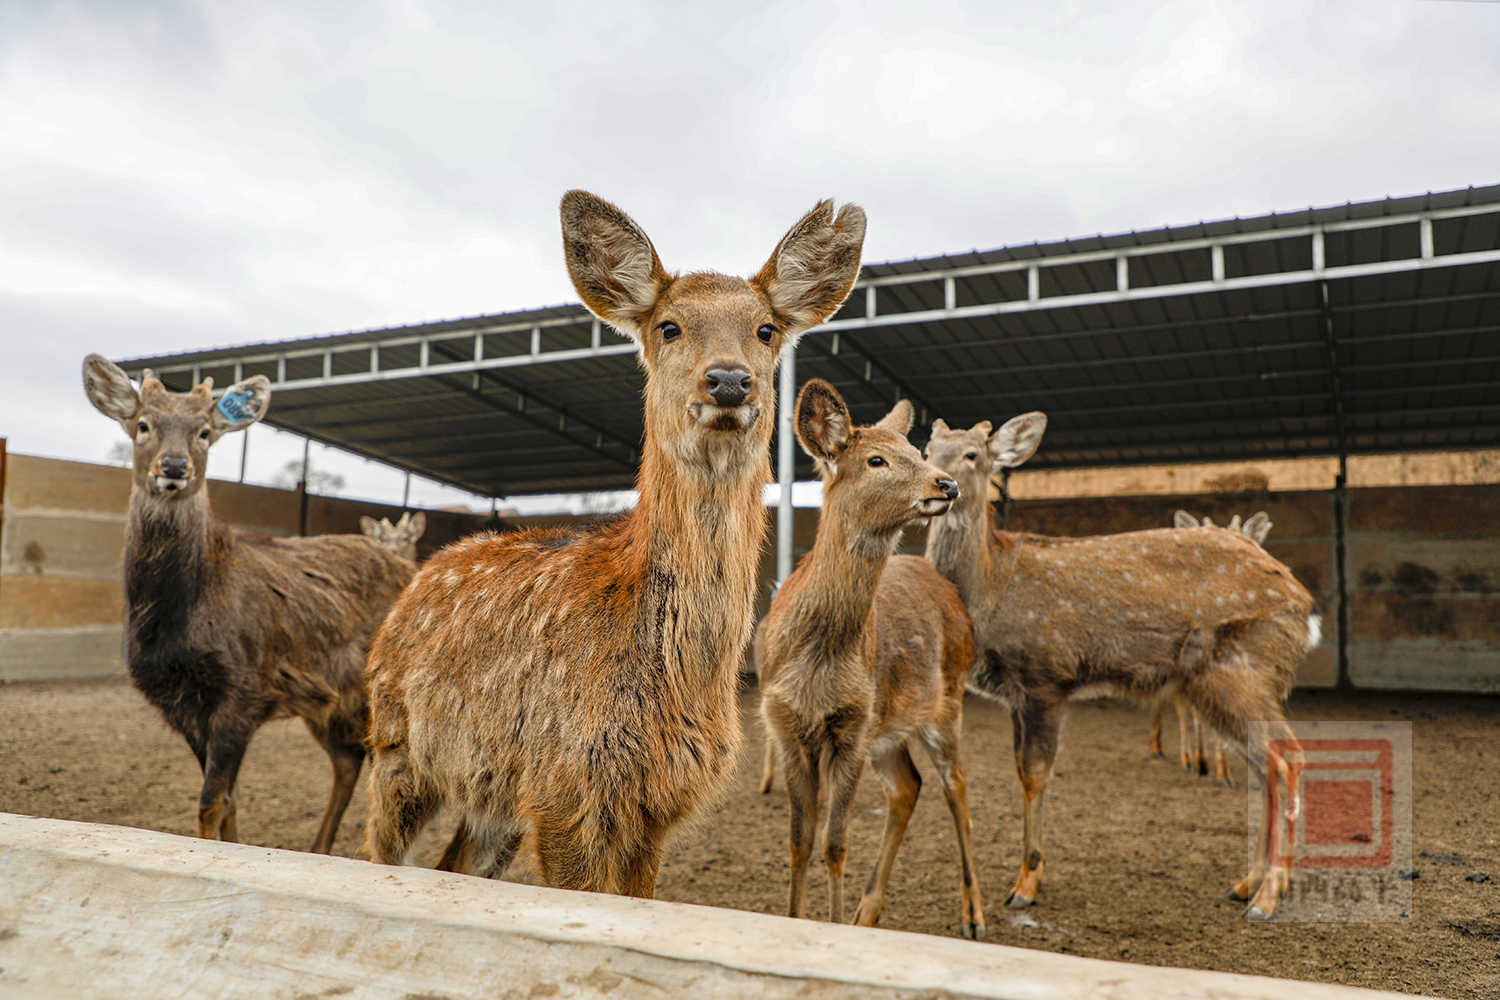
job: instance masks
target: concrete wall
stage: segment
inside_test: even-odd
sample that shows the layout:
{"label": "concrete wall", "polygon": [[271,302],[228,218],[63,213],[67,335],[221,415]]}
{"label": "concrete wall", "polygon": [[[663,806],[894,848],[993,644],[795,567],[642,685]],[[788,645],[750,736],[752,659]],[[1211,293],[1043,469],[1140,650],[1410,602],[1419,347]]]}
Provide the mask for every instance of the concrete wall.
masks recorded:
{"label": "concrete wall", "polygon": [[[1347,561],[1350,678],[1361,687],[1500,693],[1500,540],[1496,540],[1500,484],[1468,486],[1411,485],[1352,488],[1348,491]],[[130,472],[114,467],[10,455],[6,463],[4,503],[0,510],[0,681],[120,675],[123,610],[121,551]],[[1332,490],[1301,490],[1054,497],[1034,479],[1023,491],[1017,474],[1011,528],[1061,535],[1099,534],[1168,525],[1178,507],[1224,524],[1231,515],[1266,510],[1275,523],[1266,548],[1293,569],[1324,610],[1324,642],[1309,658],[1299,681],[1306,686],[1331,686],[1337,681],[1339,612]],[[298,532],[301,498],[294,492],[211,480],[210,495],[217,515],[248,529],[284,536]],[[310,495],[307,499],[308,533],[357,532],[359,515],[398,517],[398,508]],[[480,516],[433,511],[422,544],[422,556],[484,525]],[[1365,470],[1366,477],[1420,482],[1453,472],[1392,459]],[[798,509],[794,537],[798,556],[812,547],[819,511]],[[775,575],[774,545],[769,537],[761,555],[759,609],[763,613]],[[926,533],[909,530],[904,550],[920,553]],[[1223,471],[1204,466],[1207,477],[1192,482],[1231,484]],[[571,523],[574,519],[553,517],[513,521],[512,525]]]}
{"label": "concrete wall", "polygon": [[[3,504],[0,508],[0,682],[124,675],[122,651],[124,610],[122,551],[131,471],[118,467],[13,455],[5,456]],[[302,498],[297,492],[210,480],[209,491],[215,515],[245,529],[272,535],[295,535],[300,527]],[[307,507],[308,534],[357,532],[360,515],[399,517],[401,509],[367,502],[308,496]],[[483,517],[432,510],[419,554],[423,555],[483,525]]]}
{"label": "concrete wall", "polygon": [[1132,965],[926,935],[839,925],[688,905],[564,891],[106,826],[0,815],[0,995],[33,998],[154,997],[166,996],[311,998],[678,997],[838,998],[974,997],[1046,1000],[1284,1000],[1371,1000],[1396,994],[1231,974]]}

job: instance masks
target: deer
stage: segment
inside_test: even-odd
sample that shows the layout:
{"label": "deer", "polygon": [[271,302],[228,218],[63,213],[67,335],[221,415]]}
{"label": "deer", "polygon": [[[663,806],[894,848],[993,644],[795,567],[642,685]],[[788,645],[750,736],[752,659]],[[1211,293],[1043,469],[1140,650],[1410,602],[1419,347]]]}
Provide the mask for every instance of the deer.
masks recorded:
{"label": "deer", "polygon": [[978,940],[985,932],[979,883],[970,845],[971,822],[960,754],[964,689],[974,654],[972,627],[956,588],[921,557],[893,555],[906,526],[943,515],[959,494],[959,486],[907,441],[914,410],[904,399],[876,424],[855,427],[844,400],[830,383],[814,378],[802,387],[793,415],[797,440],[825,475],[823,502],[815,544],[776,593],[762,626],[761,703],[763,718],[783,765],[790,812],[790,882],[787,911],[794,918],[805,914],[807,869],[818,821],[820,791],[827,791],[826,850],[830,920],[841,923],[849,811],[866,758],[881,778],[887,798],[880,856],[854,913],[854,924],[874,926],[883,910],[893,866],[923,782],[911,757],[911,743],[920,741],[937,768],[956,831],[961,880],[963,935]]}
{"label": "deer", "polygon": [[425,512],[413,513],[407,510],[394,525],[388,518],[375,519],[366,515],[359,518],[361,533],[395,554],[415,564],[418,560],[417,543],[425,532],[426,524]]}
{"label": "deer", "polygon": [[[1303,753],[1285,720],[1284,705],[1301,662],[1318,641],[1321,621],[1312,598],[1288,568],[1242,536],[1223,531],[1169,528],[1078,538],[1058,538],[994,530],[984,506],[984,483],[993,472],[1020,465],[1035,453],[1046,425],[1045,413],[1033,412],[1013,418],[995,431],[987,420],[965,430],[934,422],[926,458],[958,481],[961,495],[948,515],[929,524],[925,554],[943,576],[954,582],[973,620],[977,653],[969,688],[1007,704],[1011,711],[1016,764],[1023,797],[1023,850],[1020,871],[1005,905],[1020,909],[1036,902],[1044,865],[1042,826],[1044,792],[1053,767],[1069,700],[1104,695],[1150,700],[1178,692],[1220,736],[1243,748],[1253,769],[1287,785],[1286,816],[1297,816]],[[1246,919],[1269,920],[1288,886],[1290,875],[1284,858],[1269,862],[1276,812],[1267,808],[1251,869],[1230,891],[1232,898],[1247,901]],[[1272,737],[1250,744],[1251,721],[1265,722]]]}
{"label": "deer", "polygon": [[438,867],[482,877],[501,878],[525,836],[541,879],[549,886],[651,897],[668,832],[724,786],[739,746],[738,672],[750,630],[766,516],[760,494],[770,478],[769,446],[776,410],[775,372],[780,353],[842,305],[858,275],[866,219],[859,206],[822,201],[786,232],[762,268],[748,280],[716,273],[668,274],[644,230],[619,208],[585,191],[564,194],[560,210],[565,259],[573,286],[593,316],[636,341],[645,375],[644,428],[635,509],[612,521],[572,531],[547,529],[471,536],[434,554],[398,601],[372,646],[366,673],[372,706],[368,853],[378,863],[399,864],[434,807],[446,806],[461,819]]}
{"label": "deer", "polygon": [[242,759],[255,732],[271,718],[299,716],[331,760],[334,785],[311,851],[328,854],[362,768],[368,714],[362,675],[366,652],[379,625],[416,567],[360,535],[275,538],[240,531],[213,517],[205,478],[209,449],[225,434],[244,431],[265,415],[271,396],[269,380],[257,375],[234,384],[216,398],[210,378],[186,392],[172,392],[148,370],[137,389],[123,370],[98,354],[89,354],[82,365],[85,394],[98,411],[119,423],[134,445],[124,555],[128,672],[135,686],[189,744],[203,772],[198,814],[199,837],[238,841],[235,788]]}
{"label": "deer", "polygon": [[[1234,783],[1225,746],[1208,732],[1196,710],[1178,693],[1157,699],[1153,705],[1149,742],[1151,758],[1165,759],[1161,744],[1162,717],[1168,699],[1173,703],[1179,723],[1179,762],[1184,769],[1204,777],[1208,774],[1208,756],[1205,743],[1212,742],[1214,746],[1214,778],[1222,787],[1232,787]],[[1203,528],[1241,534],[1262,549],[1272,526],[1269,516],[1262,510],[1243,522],[1236,513],[1222,530],[1207,516],[1199,519],[1187,511],[1177,510],[1174,515],[1174,526],[1178,528]]]}

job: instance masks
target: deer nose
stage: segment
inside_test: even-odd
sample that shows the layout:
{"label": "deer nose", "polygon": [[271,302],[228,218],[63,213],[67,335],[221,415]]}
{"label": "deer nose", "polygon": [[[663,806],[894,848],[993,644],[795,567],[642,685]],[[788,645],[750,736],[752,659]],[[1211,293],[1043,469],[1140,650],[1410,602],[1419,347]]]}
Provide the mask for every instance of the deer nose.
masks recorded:
{"label": "deer nose", "polygon": [[752,373],[747,369],[740,366],[731,369],[717,368],[708,370],[705,375],[708,393],[714,400],[717,405],[726,407],[737,406],[743,403],[750,393],[753,379]]}
{"label": "deer nose", "polygon": [[947,478],[938,478],[937,485],[945,497],[950,500],[956,500],[959,495],[959,488],[957,483],[953,479]]}
{"label": "deer nose", "polygon": [[187,458],[171,457],[163,457],[161,461],[161,473],[164,477],[172,479],[186,479],[188,475],[189,465]]}

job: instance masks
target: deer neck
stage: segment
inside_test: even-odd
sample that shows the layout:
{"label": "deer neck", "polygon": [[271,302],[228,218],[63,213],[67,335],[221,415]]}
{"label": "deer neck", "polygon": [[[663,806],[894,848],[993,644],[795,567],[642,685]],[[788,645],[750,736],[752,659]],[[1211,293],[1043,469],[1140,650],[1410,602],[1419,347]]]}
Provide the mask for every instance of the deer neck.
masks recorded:
{"label": "deer neck", "polygon": [[823,637],[830,659],[847,650],[859,650],[870,619],[880,578],[900,539],[901,529],[873,532],[853,530],[838,501],[828,503],[825,495],[825,504],[814,545],[798,571],[805,574],[797,609],[798,620],[810,623]]}
{"label": "deer neck", "polygon": [[152,496],[139,486],[131,491],[128,513],[125,552],[125,585],[132,645],[153,644],[181,631],[208,581],[211,552],[227,542],[227,536],[216,535],[205,489],[200,488],[190,496],[173,502]]}
{"label": "deer neck", "polygon": [[694,634],[687,637],[701,653],[725,669],[735,669],[749,631],[767,515],[760,494],[770,475],[767,443],[747,454],[747,460],[719,467],[711,474],[694,466],[685,466],[678,455],[659,444],[648,429],[637,482],[640,498],[627,533],[627,562],[641,579],[659,581],[669,590],[671,603],[683,611],[678,620]]}
{"label": "deer neck", "polygon": [[955,585],[966,604],[971,604],[974,598],[982,592],[986,578],[1005,555],[995,548],[996,544],[988,519],[988,504],[978,503],[957,507],[930,522],[925,552],[926,557],[942,575]]}

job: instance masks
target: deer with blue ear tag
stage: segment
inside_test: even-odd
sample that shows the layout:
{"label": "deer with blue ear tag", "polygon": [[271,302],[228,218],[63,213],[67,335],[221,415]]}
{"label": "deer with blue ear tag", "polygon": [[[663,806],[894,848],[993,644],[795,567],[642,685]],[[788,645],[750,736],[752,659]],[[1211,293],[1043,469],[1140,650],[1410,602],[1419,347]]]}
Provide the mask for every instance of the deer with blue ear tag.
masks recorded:
{"label": "deer with blue ear tag", "polygon": [[133,683],[189,743],[204,773],[198,815],[200,837],[238,840],[235,787],[242,758],[255,731],[268,720],[292,715],[302,718],[333,763],[334,785],[312,851],[329,853],[362,764],[368,715],[361,673],[369,643],[387,611],[416,567],[360,535],[277,538],[242,533],[212,517],[205,479],[209,450],[224,434],[243,431],[265,415],[271,395],[268,379],[259,375],[235,384],[215,399],[209,379],[187,392],[172,392],[148,372],[138,390],[120,367],[93,353],[83,362],[83,388],[96,409],[119,423],[135,447],[124,553],[128,667]]}

